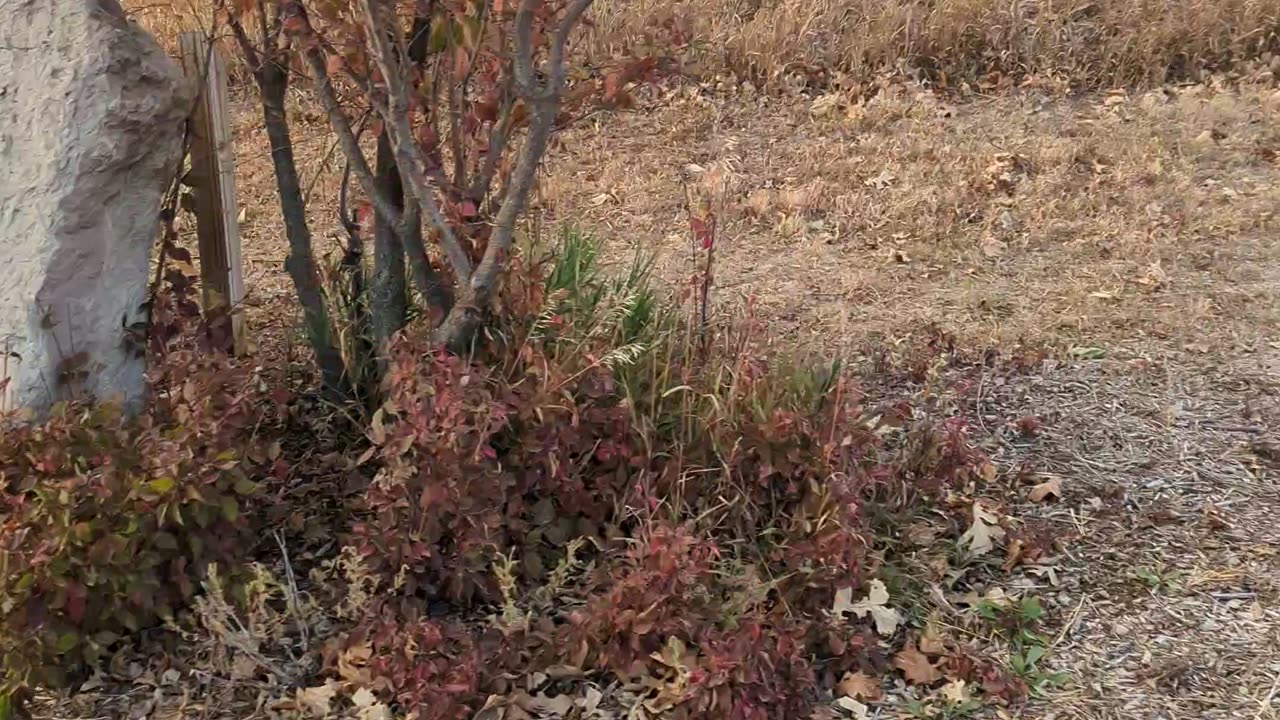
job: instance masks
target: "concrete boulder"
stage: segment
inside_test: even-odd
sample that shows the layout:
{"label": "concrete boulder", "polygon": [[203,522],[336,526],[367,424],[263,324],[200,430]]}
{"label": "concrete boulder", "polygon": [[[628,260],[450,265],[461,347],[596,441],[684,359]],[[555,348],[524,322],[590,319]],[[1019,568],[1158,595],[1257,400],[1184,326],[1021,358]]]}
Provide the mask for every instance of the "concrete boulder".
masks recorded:
{"label": "concrete boulder", "polygon": [[144,361],[125,329],[143,319],[150,254],[157,234],[160,203],[180,164],[184,119],[191,106],[191,85],[150,36],[128,20],[116,0],[6,0],[0,24],[0,384],[5,385],[0,411],[27,407],[39,414],[55,401],[75,393],[136,404],[144,390]]}

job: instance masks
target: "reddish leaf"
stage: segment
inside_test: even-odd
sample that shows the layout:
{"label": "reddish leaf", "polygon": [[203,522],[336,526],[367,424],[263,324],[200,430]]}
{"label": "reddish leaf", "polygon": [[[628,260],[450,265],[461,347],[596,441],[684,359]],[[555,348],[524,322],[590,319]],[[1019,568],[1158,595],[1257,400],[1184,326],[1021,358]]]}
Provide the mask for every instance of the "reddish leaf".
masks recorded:
{"label": "reddish leaf", "polygon": [[366,229],[372,226],[374,211],[370,202],[367,201],[360,203],[356,210],[356,222],[362,229]]}
{"label": "reddish leaf", "polygon": [[699,247],[705,250],[711,249],[714,243],[715,225],[714,215],[708,221],[695,216],[690,219],[690,223],[695,242]]}

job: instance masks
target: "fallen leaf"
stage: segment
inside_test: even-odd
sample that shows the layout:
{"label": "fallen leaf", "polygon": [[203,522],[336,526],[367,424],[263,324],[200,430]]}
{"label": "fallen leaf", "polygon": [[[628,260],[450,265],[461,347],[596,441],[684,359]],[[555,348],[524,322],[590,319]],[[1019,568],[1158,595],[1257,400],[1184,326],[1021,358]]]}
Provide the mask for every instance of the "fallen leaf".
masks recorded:
{"label": "fallen leaf", "polygon": [[975,592],[971,591],[962,596],[958,599],[960,603],[971,607],[975,607],[981,603],[985,603],[993,607],[1003,609],[1008,609],[1014,607],[1016,601],[1011,597],[1000,587],[992,587],[985,594],[979,595]]}
{"label": "fallen leaf", "polygon": [[871,615],[880,634],[886,636],[893,635],[902,619],[899,613],[886,605],[889,599],[889,594],[883,582],[879,580],[871,580],[867,597],[855,603],[852,602],[852,588],[845,588],[837,591],[831,612],[838,617],[850,612],[861,618]]}
{"label": "fallen leaf", "polygon": [[1004,572],[1010,572],[1023,558],[1023,552],[1025,548],[1025,542],[1019,538],[1009,543],[1006,549],[1006,557],[1004,562],[1001,567]]}
{"label": "fallen leaf", "polygon": [[574,700],[568,695],[560,695],[553,697],[540,693],[527,699],[522,705],[526,710],[545,717],[564,717],[574,708]]}
{"label": "fallen leaf", "polygon": [[595,713],[603,697],[602,693],[594,687],[586,686],[584,697],[578,700],[577,704],[582,708],[584,713],[588,715]]}
{"label": "fallen leaf", "polygon": [[995,541],[1000,539],[1005,535],[1005,531],[998,524],[998,518],[982,506],[980,502],[974,501],[972,509],[973,522],[971,526],[960,538],[961,545],[968,547],[971,553],[976,556],[985,554],[993,549]]}
{"label": "fallen leaf", "polygon": [[1211,146],[1216,142],[1213,133],[1209,130],[1205,130],[1195,137],[1192,142],[1195,145],[1202,148]]}
{"label": "fallen leaf", "polygon": [[357,709],[357,720],[393,720],[393,716],[389,707],[382,703],[377,703]]}
{"label": "fallen leaf", "polygon": [[951,704],[962,704],[971,701],[971,695],[964,680],[958,679],[947,683],[941,690],[941,697]]}
{"label": "fallen leaf", "polygon": [[942,678],[941,674],[925,655],[919,651],[914,643],[910,643],[894,656],[893,662],[894,666],[901,670],[906,680],[912,684],[929,685]]}
{"label": "fallen leaf", "polygon": [[1063,496],[1061,487],[1062,479],[1057,476],[1051,476],[1049,479],[1034,486],[1031,490],[1028,496],[1029,500],[1036,503],[1044,502],[1049,496],[1059,499]]}
{"label": "fallen leaf", "polygon": [[997,476],[997,470],[994,464],[990,462],[984,462],[979,469],[979,473],[985,482],[993,482]]}
{"label": "fallen leaf", "polygon": [[861,672],[846,672],[836,688],[837,695],[857,699],[876,700],[881,696],[881,688],[879,682]]}
{"label": "fallen leaf", "polygon": [[331,701],[336,696],[336,688],[333,682],[329,681],[325,685],[296,690],[295,698],[298,705],[310,711],[313,716],[323,718],[329,713]]}
{"label": "fallen leaf", "polygon": [[864,181],[865,186],[877,189],[885,189],[891,186],[898,178],[885,167],[876,177]]}
{"label": "fallen leaf", "polygon": [[371,691],[366,688],[360,688],[352,695],[351,699],[354,705],[358,708],[365,708],[371,706],[376,703],[376,698]]}
{"label": "fallen leaf", "polygon": [[869,717],[867,706],[849,697],[841,697],[835,701],[835,704],[856,720],[867,720]]}
{"label": "fallen leaf", "polygon": [[[101,672],[95,671],[93,675],[81,685],[79,691],[82,693],[86,693],[104,686],[103,676]],[[1257,604],[1255,601],[1255,607]]]}
{"label": "fallen leaf", "polygon": [[362,644],[347,648],[338,656],[337,665],[337,671],[340,678],[344,681],[360,686],[368,685],[371,681],[371,674],[367,666],[372,654],[372,647],[368,644]]}
{"label": "fallen leaf", "polygon": [[919,650],[927,655],[935,656],[943,654],[946,650],[945,643],[942,637],[939,625],[936,619],[932,618],[926,623],[924,631],[918,641]]}

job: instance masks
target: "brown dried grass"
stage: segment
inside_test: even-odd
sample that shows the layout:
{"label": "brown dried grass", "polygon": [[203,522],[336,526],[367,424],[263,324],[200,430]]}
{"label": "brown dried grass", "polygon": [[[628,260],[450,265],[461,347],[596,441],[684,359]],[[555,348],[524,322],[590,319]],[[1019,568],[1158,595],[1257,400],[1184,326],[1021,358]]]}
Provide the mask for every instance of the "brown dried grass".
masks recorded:
{"label": "brown dried grass", "polygon": [[[1175,11],[1163,0],[656,0],[596,0],[590,46],[597,55],[608,55],[637,41],[668,20],[684,30],[691,40],[686,69],[697,75],[733,74],[772,84],[794,71],[829,76],[838,72],[863,80],[893,68],[951,80],[972,80],[991,74],[1053,76],[1096,88],[1202,78],[1206,72],[1221,70],[1241,60],[1264,59],[1280,53],[1280,0],[1198,0],[1179,4]],[[171,49],[181,31],[210,29],[214,4],[206,0],[124,0],[124,5],[139,22]]]}
{"label": "brown dried grass", "polygon": [[1277,248],[1269,239],[1280,191],[1274,127],[1280,96],[1270,82],[1233,88],[1200,87],[1073,100],[1032,91],[949,104],[920,89],[890,83],[870,98],[835,93],[822,97],[720,96],[686,87],[651,112],[611,118],[601,126],[568,133],[542,187],[556,213],[605,238],[621,260],[637,249],[656,253],[659,275],[675,284],[691,274],[681,175],[718,206],[717,292],[722,299],[751,294],[759,311],[796,342],[855,350],[867,342],[897,339],[933,322],[979,345],[1045,344],[1060,349],[1099,347],[1131,356],[1166,352],[1170,346],[1215,354],[1262,345],[1268,327],[1279,320],[1274,302]]}
{"label": "brown dried grass", "polygon": [[1276,51],[1280,16],[1280,0],[1200,0],[1173,5],[1163,0],[672,0],[597,0],[594,10],[597,49],[624,43],[669,20],[688,30],[694,41],[694,69],[715,74],[726,71],[760,80],[774,80],[797,68],[837,71],[861,77],[896,68],[915,68],[953,78],[975,78],[989,73],[1057,75],[1091,86],[1114,86],[1197,77],[1203,71]]}

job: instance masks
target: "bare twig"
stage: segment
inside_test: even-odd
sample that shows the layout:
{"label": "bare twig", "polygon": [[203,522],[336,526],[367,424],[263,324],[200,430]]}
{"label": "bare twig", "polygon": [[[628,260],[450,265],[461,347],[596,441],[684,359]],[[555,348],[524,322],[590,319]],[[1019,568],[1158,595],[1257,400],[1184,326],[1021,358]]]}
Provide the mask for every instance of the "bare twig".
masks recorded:
{"label": "bare twig", "polygon": [[484,256],[461,294],[457,305],[439,329],[439,338],[453,350],[464,348],[479,321],[479,313],[488,303],[498,276],[506,264],[513,241],[515,224],[524,210],[540,164],[555,126],[555,121],[565,82],[564,54],[569,35],[593,0],[573,0],[555,31],[549,57],[552,64],[545,75],[545,81],[539,84],[534,77],[532,32],[536,0],[522,0],[517,11],[512,62],[517,93],[529,104],[530,118],[527,134],[521,147],[511,179],[506,188]]}
{"label": "bare twig", "polygon": [[349,168],[377,212],[393,227],[406,249],[415,284],[424,296],[433,297],[438,294],[440,282],[434,269],[430,265],[425,245],[416,230],[419,220],[417,205],[406,203],[406,209],[403,213],[398,210],[390,197],[378,187],[371,168],[359,145],[359,141],[345,112],[339,104],[317,38],[310,37],[303,55],[318,99],[337,137],[337,141],[347,159]]}
{"label": "bare twig", "polygon": [[381,5],[381,0],[360,0],[368,26],[368,35],[373,58],[384,79],[388,100],[383,118],[404,185],[410,189],[438,233],[444,253],[460,285],[472,276],[471,262],[440,210],[434,186],[426,171],[428,164],[415,144],[409,119],[410,105],[401,68],[403,64],[388,43],[389,35],[403,45],[402,33],[394,32],[394,19]]}

